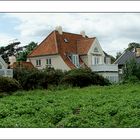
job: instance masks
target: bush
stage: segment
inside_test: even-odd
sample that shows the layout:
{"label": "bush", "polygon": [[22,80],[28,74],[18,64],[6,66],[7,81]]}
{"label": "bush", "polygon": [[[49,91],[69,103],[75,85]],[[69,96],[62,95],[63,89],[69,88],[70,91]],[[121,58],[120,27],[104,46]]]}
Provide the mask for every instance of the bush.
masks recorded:
{"label": "bush", "polygon": [[29,70],[31,69],[17,68],[15,69],[14,70],[14,78],[20,82],[23,88],[23,89],[28,90],[36,89],[40,88],[47,89],[48,85],[52,85],[54,86],[59,85],[59,84],[61,80],[64,75],[64,73],[60,70],[56,70],[52,68],[48,68],[41,70],[33,69]]}
{"label": "bush", "polygon": [[109,85],[109,81],[101,76],[100,76],[97,74],[96,74],[89,69],[85,69],[79,68],[81,69],[74,69],[69,71],[64,77],[61,82],[61,83],[66,84],[68,84],[74,86],[83,87],[91,85]]}
{"label": "bush", "polygon": [[48,85],[52,85],[56,86],[60,84],[60,82],[64,76],[65,74],[66,73],[61,70],[57,69],[56,70],[53,68],[47,68],[45,69],[44,70],[45,75],[46,73],[47,81]]}
{"label": "bush", "polygon": [[5,77],[1,77],[0,75],[0,92],[3,92],[10,93],[18,90],[21,89],[21,86],[18,81],[12,78]]}
{"label": "bush", "polygon": [[129,60],[131,61],[126,62],[125,67],[123,69],[124,73],[123,77],[123,81],[124,83],[127,82],[127,83],[130,82],[130,83],[133,82],[131,83],[138,82],[140,81],[140,64],[135,61],[137,60],[133,59]]}
{"label": "bush", "polygon": [[20,82],[24,90],[28,90],[32,89],[31,90],[39,88],[42,88],[47,89],[47,87],[46,74],[43,72],[36,69],[27,69],[21,68],[17,68],[15,69],[14,70],[14,78]]}

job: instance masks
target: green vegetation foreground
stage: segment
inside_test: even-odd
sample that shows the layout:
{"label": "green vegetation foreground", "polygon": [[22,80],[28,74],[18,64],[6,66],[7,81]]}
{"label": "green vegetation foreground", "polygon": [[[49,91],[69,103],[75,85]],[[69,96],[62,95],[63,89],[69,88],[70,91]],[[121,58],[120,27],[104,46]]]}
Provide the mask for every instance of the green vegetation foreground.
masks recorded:
{"label": "green vegetation foreground", "polygon": [[29,127],[34,128],[38,127],[43,128],[43,127],[47,128],[56,127],[61,128],[65,127],[84,128],[97,128],[107,127],[111,128],[122,127],[140,127],[140,89],[138,84],[131,85],[127,84],[128,85],[121,85],[103,86],[105,87],[98,86],[94,86],[83,88],[55,89],[57,90],[44,90],[22,91],[18,91],[13,95],[0,98],[0,127],[16,127],[21,128]]}

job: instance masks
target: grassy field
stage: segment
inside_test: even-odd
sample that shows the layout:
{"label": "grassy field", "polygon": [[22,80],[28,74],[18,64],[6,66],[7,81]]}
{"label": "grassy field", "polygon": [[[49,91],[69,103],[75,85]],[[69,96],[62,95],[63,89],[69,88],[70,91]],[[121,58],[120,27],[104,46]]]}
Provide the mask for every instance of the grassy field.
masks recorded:
{"label": "grassy field", "polygon": [[13,95],[0,98],[0,128],[7,127],[12,127],[24,128],[29,127],[34,128],[38,127],[43,128],[48,128],[56,127],[61,128],[65,127],[76,128],[101,128],[132,127],[132,128],[136,127],[140,127],[140,87],[137,83],[136,85],[124,85],[103,87],[97,86],[93,86],[80,89],[78,88],[71,88],[63,90],[57,90],[53,91],[47,90],[37,90],[25,92],[26,91],[21,91],[17,92]]}

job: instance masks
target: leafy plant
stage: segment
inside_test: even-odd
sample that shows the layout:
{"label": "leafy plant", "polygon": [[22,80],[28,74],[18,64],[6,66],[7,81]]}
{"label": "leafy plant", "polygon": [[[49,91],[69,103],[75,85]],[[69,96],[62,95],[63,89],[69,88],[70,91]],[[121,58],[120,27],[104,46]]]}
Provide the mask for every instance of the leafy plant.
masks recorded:
{"label": "leafy plant", "polygon": [[3,92],[10,93],[18,90],[21,89],[21,84],[20,86],[19,82],[14,79],[6,77],[1,77],[0,75],[0,92]]}

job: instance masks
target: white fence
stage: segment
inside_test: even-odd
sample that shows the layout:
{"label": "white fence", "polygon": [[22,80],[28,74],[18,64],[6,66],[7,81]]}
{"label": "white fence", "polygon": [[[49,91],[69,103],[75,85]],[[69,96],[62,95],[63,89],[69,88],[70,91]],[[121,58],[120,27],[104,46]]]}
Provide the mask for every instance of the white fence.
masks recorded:
{"label": "white fence", "polygon": [[0,76],[9,77],[13,77],[13,70],[11,69],[0,69]]}
{"label": "white fence", "polygon": [[97,72],[118,72],[118,65],[114,64],[101,64],[97,65],[92,65],[91,67],[92,71]]}

